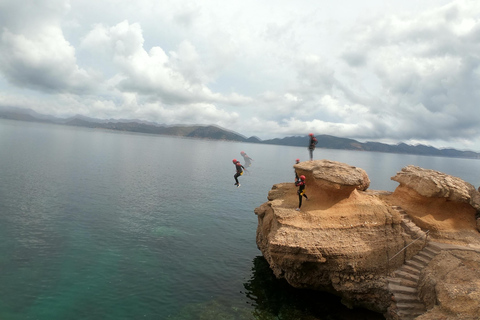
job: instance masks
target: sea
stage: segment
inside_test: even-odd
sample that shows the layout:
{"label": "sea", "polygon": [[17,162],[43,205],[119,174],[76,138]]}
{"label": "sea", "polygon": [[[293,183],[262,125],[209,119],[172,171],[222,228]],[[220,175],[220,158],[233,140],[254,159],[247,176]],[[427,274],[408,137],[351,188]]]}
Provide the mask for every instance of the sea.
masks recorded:
{"label": "sea", "polygon": [[[384,319],[382,315],[364,309],[344,307],[339,297],[325,293],[291,288],[284,280],[275,278],[255,242],[257,221],[254,209],[267,201],[267,193],[275,183],[294,182],[294,159],[308,160],[308,148],[173,137],[0,119],[0,320],[169,319],[173,320],[206,319],[292,319]],[[371,181],[370,189],[392,191],[399,185],[390,178],[408,164],[436,170],[459,177],[478,188],[480,181],[479,160],[324,149],[319,146],[314,153],[314,158],[338,161],[365,169]],[[241,187],[234,186],[234,157],[242,162],[241,150],[255,160],[240,179]]]}

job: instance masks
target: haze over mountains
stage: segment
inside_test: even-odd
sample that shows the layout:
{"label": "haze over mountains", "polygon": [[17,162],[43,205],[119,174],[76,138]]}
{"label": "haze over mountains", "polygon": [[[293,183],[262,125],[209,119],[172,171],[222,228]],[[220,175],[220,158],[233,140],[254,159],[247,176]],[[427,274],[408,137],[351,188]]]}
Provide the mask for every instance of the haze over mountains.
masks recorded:
{"label": "haze over mountains", "polygon": [[[2,108],[0,111],[0,118],[15,120],[58,124],[65,125],[143,133],[186,137],[256,143],[307,147],[308,143],[308,136],[293,136],[266,140],[262,140],[257,137],[246,137],[238,133],[213,125],[178,125],[168,126],[140,120],[117,119],[101,120],[78,115],[70,118],[61,118],[40,114],[32,110],[15,108]],[[430,146],[420,145],[408,145],[404,143],[393,145],[375,142],[367,142],[363,143],[353,139],[343,138],[327,135],[316,135],[319,148],[351,150],[422,155],[480,159],[480,154],[472,151],[462,151],[454,149],[438,149]]]}

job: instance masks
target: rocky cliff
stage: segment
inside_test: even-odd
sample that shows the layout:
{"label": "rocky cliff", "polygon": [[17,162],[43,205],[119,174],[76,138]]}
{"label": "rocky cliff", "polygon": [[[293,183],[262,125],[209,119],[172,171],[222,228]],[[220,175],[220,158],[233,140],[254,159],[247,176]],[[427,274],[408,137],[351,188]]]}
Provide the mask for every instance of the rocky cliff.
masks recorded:
{"label": "rocky cliff", "polygon": [[[467,290],[455,290],[456,298],[452,298],[452,287],[444,284],[443,277],[449,274],[451,284],[455,277],[453,272],[447,272],[443,265],[445,260],[437,256],[452,254],[452,248],[462,251],[449,261],[466,261],[473,271],[480,258],[480,236],[476,218],[480,208],[480,194],[473,186],[457,178],[433,171],[411,166],[404,168],[392,179],[400,183],[395,192],[369,191],[369,178],[364,170],[341,163],[325,160],[298,163],[294,167],[298,174],[306,176],[308,201],[304,200],[300,211],[294,210],[298,205],[298,197],[294,183],[282,183],[274,185],[268,195],[268,201],[254,210],[258,217],[257,244],[276,276],[285,279],[294,287],[328,291],[341,296],[344,304],[352,307],[361,306],[384,314],[387,319],[412,319],[422,314],[424,318],[430,313],[450,315],[459,309],[446,307],[459,301],[480,301],[474,299],[480,291],[480,283],[470,282]],[[439,249],[420,267],[415,265],[414,279],[399,279],[410,261],[426,250],[430,242],[440,243]],[[480,310],[477,302],[477,307],[471,306],[465,317],[478,315]],[[408,299],[403,296],[410,294]]]}

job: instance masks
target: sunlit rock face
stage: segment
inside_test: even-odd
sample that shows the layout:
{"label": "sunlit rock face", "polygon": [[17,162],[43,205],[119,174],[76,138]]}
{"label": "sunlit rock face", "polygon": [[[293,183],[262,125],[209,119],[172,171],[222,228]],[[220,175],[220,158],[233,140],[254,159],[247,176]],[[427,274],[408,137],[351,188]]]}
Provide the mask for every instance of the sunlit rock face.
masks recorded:
{"label": "sunlit rock face", "polygon": [[389,197],[389,201],[407,210],[417,225],[424,229],[429,230],[434,237],[456,243],[477,243],[480,226],[477,220],[480,212],[480,194],[475,187],[459,178],[436,171],[421,168],[414,166],[407,166],[390,179],[400,183],[393,194]]}
{"label": "sunlit rock face", "polygon": [[412,243],[415,238],[405,232],[399,212],[392,206],[401,206],[424,231],[430,230],[430,238],[459,244],[477,241],[480,245],[480,238],[476,226],[475,214],[478,202],[478,192],[460,179],[433,172],[406,167],[392,179],[399,182],[400,186],[393,193],[367,190],[370,183],[367,173],[363,170],[343,163],[325,160],[303,162],[294,166],[299,175],[305,175],[307,200],[303,199],[301,211],[294,210],[298,207],[298,196],[293,182],[285,182],[274,185],[268,194],[268,201],[254,210],[258,220],[256,242],[277,278],[284,278],[294,287],[328,291],[342,296],[344,303],[350,306],[361,306],[385,314],[392,303],[392,296],[387,287],[387,276],[424,247],[425,242],[414,242],[401,254],[397,255],[406,245]]}
{"label": "sunlit rock face", "polygon": [[427,198],[443,198],[448,201],[468,204],[477,210],[480,210],[480,194],[473,185],[462,180],[462,179],[433,170],[425,169],[415,166],[408,166],[404,168],[393,177],[391,179],[400,183],[401,187],[409,188],[415,191],[420,195]]}
{"label": "sunlit rock face", "polygon": [[300,211],[294,211],[298,204],[298,197],[294,183],[283,183],[274,185],[268,196],[268,201],[254,211],[258,215],[257,244],[277,277],[284,277],[292,285],[299,288],[326,290],[343,296],[346,303],[360,305],[382,312],[386,309],[390,302],[390,296],[387,291],[385,277],[389,270],[404,262],[398,259],[392,261],[388,260],[405,245],[405,236],[401,230],[399,214],[377,196],[358,190],[366,190],[370,182],[364,170],[333,161],[319,160],[310,162],[304,162],[293,166],[298,174],[306,176],[306,190],[309,200],[304,200]]}
{"label": "sunlit rock face", "polygon": [[298,174],[299,175],[305,175],[312,185],[313,189],[338,190],[339,193],[351,193],[354,189],[363,190],[367,190],[370,184],[370,181],[367,174],[363,169],[355,167],[339,162],[327,160],[318,160],[316,161],[303,162],[293,166]]}

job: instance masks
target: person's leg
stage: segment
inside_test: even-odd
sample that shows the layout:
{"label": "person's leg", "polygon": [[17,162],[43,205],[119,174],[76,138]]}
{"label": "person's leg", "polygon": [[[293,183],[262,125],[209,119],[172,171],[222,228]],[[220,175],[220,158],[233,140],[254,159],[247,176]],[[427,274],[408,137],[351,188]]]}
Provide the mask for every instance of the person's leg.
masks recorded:
{"label": "person's leg", "polygon": [[237,179],[239,175],[237,172],[234,176],[234,178],[236,182],[235,184],[238,185],[239,183],[238,179]]}

